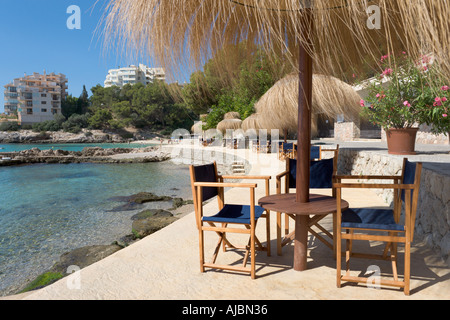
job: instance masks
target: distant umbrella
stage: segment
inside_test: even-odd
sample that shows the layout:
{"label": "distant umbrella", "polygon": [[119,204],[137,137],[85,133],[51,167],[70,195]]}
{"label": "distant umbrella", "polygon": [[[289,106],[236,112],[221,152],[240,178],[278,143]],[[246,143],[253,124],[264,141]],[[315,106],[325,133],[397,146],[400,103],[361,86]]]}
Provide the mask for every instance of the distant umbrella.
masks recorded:
{"label": "distant umbrella", "polygon": [[[259,122],[261,126],[267,129],[273,129],[286,130],[290,132],[297,132],[298,124],[298,103],[299,81],[298,75],[291,75],[287,76],[279,81],[261,97],[259,101],[255,104],[255,108],[259,115]],[[360,101],[360,97],[353,87],[338,79],[333,77],[321,75],[313,75],[312,102],[312,115],[323,114],[331,118],[335,118],[339,115],[345,115],[346,119],[351,120],[356,120],[361,110]],[[313,136],[317,131],[317,124],[314,115],[311,130]]]}
{"label": "distant umbrella", "polygon": [[222,132],[222,134],[226,134],[227,129],[234,130],[242,129],[241,128],[242,124],[242,120],[238,119],[225,119],[218,123],[217,127],[216,127],[218,131]]}
{"label": "distant umbrella", "polygon": [[250,130],[254,130],[265,129],[260,125],[259,121],[260,115],[256,113],[251,115],[242,121],[242,129],[245,131]]}
{"label": "distant umbrella", "polygon": [[233,119],[239,119],[240,121],[241,117],[240,114],[237,112],[229,112],[224,115],[224,120]]}
{"label": "distant umbrella", "polygon": [[202,134],[203,130],[203,128],[202,128],[205,123],[201,122],[203,121],[199,121],[195,123],[191,128],[191,133],[200,134]]}

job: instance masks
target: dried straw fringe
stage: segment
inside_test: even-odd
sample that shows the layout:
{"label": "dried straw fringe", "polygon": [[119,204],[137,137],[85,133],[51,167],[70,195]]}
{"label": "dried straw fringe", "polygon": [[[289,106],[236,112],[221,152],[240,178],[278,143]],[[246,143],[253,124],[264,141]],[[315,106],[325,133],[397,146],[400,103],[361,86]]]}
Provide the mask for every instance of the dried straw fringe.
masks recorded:
{"label": "dried straw fringe", "polygon": [[[275,59],[286,61],[296,70],[298,65],[297,55],[299,44],[305,43],[306,39],[301,23],[305,11],[300,9],[301,0],[163,0],[110,0],[104,22],[105,40],[106,48],[117,46],[124,49],[126,54],[136,54],[149,55],[174,75],[187,65],[191,66],[193,70],[200,68],[218,50],[245,40],[250,45],[258,44]],[[315,24],[313,33],[314,45],[312,53],[315,63],[315,73],[339,76],[352,68],[370,61],[378,62],[382,52],[395,53],[404,50],[415,58],[425,53],[433,53],[442,66],[442,76],[448,79],[450,75],[449,39],[450,33],[450,6],[447,0],[315,0],[313,10]],[[382,28],[378,30],[368,30],[366,22],[368,17],[366,10],[368,5],[379,5],[382,13]],[[348,5],[335,9],[330,9],[346,4]]]}

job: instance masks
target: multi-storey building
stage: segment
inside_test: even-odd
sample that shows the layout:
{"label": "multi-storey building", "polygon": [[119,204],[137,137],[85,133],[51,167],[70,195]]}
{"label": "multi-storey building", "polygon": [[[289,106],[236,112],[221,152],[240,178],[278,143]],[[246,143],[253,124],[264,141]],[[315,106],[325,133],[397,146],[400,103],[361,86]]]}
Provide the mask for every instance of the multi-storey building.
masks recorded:
{"label": "multi-storey building", "polygon": [[165,80],[165,72],[163,68],[150,68],[143,64],[139,64],[139,66],[130,65],[129,67],[114,69],[109,70],[108,74],[104,83],[104,87],[108,87],[115,86],[122,87],[126,84],[134,84],[141,83],[145,85],[154,81],[155,80]]}
{"label": "multi-storey building", "polygon": [[24,124],[31,124],[49,120],[53,120],[56,114],[61,114],[61,102],[67,98],[67,79],[65,75],[52,73],[48,74],[44,71],[43,75],[36,73],[15,79],[12,83],[6,85],[4,93],[5,101],[5,114],[17,114],[19,123]]}

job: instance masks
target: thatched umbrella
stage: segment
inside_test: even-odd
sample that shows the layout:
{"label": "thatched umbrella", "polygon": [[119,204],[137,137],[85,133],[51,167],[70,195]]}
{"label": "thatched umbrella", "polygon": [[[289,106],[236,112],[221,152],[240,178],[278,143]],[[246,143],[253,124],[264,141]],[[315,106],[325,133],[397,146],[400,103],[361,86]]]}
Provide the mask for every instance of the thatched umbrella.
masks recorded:
{"label": "thatched umbrella", "polygon": [[413,57],[418,57],[425,52],[432,52],[441,64],[444,76],[450,77],[450,44],[448,40],[450,35],[450,7],[445,0],[298,0],[109,0],[105,34],[119,37],[119,42],[113,39],[110,43],[123,48],[133,48],[153,58],[168,70],[178,70],[186,62],[199,68],[217,51],[230,45],[245,41],[250,45],[258,44],[275,60],[289,62],[299,75],[298,126],[299,147],[298,151],[296,200],[300,203],[309,202],[309,181],[313,61],[316,74],[340,75],[369,61],[376,62],[386,52],[390,54],[405,50]]}
{"label": "thatched umbrella", "polygon": [[225,119],[218,123],[217,127],[216,127],[218,131],[222,132],[222,134],[225,134],[227,130],[228,129],[232,130],[236,130],[241,129],[242,124],[242,120],[238,119]]}
{"label": "thatched umbrella", "polygon": [[224,120],[233,119],[241,119],[241,117],[239,113],[237,112],[229,112],[224,115]]}
{"label": "thatched umbrella", "polygon": [[[299,85],[299,79],[297,75],[291,74],[280,80],[270,89],[265,93],[255,105],[255,109],[260,115],[260,124],[267,129],[278,129],[283,131],[296,132],[298,127],[298,107]],[[344,114],[347,120],[356,120],[361,110],[360,101],[360,97],[353,87],[346,83],[334,77],[314,74],[313,78],[312,95],[312,115],[323,114],[331,118],[335,118],[339,115]],[[314,116],[311,128],[312,136],[317,132],[317,123]]]}
{"label": "thatched umbrella", "polygon": [[206,124],[201,121],[197,121],[191,128],[191,133],[200,134],[202,134],[203,130],[203,125]]}
{"label": "thatched umbrella", "polygon": [[242,121],[242,128],[244,131],[251,130],[256,130],[265,129],[260,124],[260,115],[256,113],[251,115]]}

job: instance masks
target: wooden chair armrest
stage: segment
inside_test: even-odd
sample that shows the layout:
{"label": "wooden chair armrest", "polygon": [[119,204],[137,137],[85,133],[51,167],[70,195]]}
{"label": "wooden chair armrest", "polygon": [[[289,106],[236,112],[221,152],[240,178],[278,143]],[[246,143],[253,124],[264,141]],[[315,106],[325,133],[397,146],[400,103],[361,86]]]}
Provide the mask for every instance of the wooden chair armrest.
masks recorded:
{"label": "wooden chair armrest", "polygon": [[365,183],[334,183],[332,188],[360,188],[365,189],[369,188],[378,189],[399,189],[410,190],[414,189],[414,185],[396,184],[385,184]]}
{"label": "wooden chair armrest", "polygon": [[257,186],[257,184],[253,183],[227,183],[209,182],[195,182],[194,185],[194,187],[218,187],[222,188],[226,187],[247,188],[256,188]]}
{"label": "wooden chair armrest", "polygon": [[280,180],[282,177],[287,175],[288,173],[289,175],[289,171],[285,171],[281,173],[276,176],[276,180]]}
{"label": "wooden chair armrest", "polygon": [[376,175],[335,175],[334,178],[338,180],[347,179],[349,180],[354,179],[373,180],[400,180],[401,178],[401,176],[396,176]]}
{"label": "wooden chair armrest", "polygon": [[224,179],[234,179],[251,180],[270,180],[271,178],[271,176],[236,176],[226,175],[222,175],[221,178]]}

